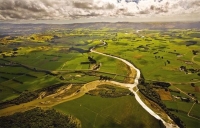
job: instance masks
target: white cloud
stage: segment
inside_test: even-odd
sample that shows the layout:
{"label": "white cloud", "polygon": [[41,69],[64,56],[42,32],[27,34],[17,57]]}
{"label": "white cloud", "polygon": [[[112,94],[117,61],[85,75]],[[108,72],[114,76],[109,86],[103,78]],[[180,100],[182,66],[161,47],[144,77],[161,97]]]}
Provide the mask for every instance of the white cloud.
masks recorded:
{"label": "white cloud", "polygon": [[67,0],[69,1],[63,0],[0,0],[0,20],[18,20],[22,19],[27,20],[33,19],[32,20],[58,19],[60,20],[73,19],[97,17],[111,17],[115,18],[120,17],[150,17],[179,15],[194,14],[199,14],[200,6],[200,0],[139,0],[135,2],[125,2],[125,0],[121,0],[121,3],[116,0],[86,0],[82,1],[78,0]]}

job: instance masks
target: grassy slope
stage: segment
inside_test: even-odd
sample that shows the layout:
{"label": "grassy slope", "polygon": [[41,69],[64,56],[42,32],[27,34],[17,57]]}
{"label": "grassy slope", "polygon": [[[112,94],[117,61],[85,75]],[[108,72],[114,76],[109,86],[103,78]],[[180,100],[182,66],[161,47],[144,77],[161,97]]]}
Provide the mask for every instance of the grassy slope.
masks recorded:
{"label": "grassy slope", "polygon": [[154,127],[159,128],[160,126],[159,121],[157,120],[151,116],[145,111],[143,109],[137,102],[134,97],[130,96],[128,96],[117,98],[103,98],[96,96],[92,96],[87,95],[75,100],[67,102],[54,106],[55,109],[64,113],[73,115],[79,119],[81,120],[83,128],[102,127],[117,127],[121,128],[126,127],[142,127],[149,128]]}

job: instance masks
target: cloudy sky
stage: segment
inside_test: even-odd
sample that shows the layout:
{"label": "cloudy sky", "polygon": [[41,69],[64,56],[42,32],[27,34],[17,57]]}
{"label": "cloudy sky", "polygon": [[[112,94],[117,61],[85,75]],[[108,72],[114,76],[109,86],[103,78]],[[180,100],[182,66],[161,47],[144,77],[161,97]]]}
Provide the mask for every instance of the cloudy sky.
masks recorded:
{"label": "cloudy sky", "polygon": [[48,23],[62,23],[85,22],[94,22],[103,21],[107,22],[130,21],[134,22],[147,21],[200,21],[200,0],[0,0],[0,22],[7,22],[26,23],[30,22],[37,23],[41,22]]}

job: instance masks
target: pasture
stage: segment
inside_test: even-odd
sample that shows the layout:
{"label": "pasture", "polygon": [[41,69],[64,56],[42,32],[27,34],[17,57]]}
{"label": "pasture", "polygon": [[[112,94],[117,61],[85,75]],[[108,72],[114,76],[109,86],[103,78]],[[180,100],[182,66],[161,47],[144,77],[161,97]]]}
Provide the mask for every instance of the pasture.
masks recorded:
{"label": "pasture", "polygon": [[[198,35],[199,34],[198,30],[167,30],[163,31],[157,30],[142,30],[139,32],[132,30],[128,32],[116,32],[116,35],[112,35],[109,39],[105,39],[105,42],[107,42],[107,46],[98,48],[95,50],[105,53],[117,56],[125,59],[129,61],[139,68],[146,81],[158,81],[167,82],[173,84],[168,88],[175,90],[179,89],[185,93],[166,92],[158,91],[164,103],[167,107],[180,108],[184,114],[173,113],[178,116],[180,116],[180,119],[183,119],[186,126],[191,127],[193,126],[191,122],[195,122],[199,125],[196,120],[191,118],[192,117],[187,117],[187,113],[194,101],[191,101],[191,103],[185,103],[178,100],[171,101],[172,99],[171,95],[186,97],[187,99],[189,93],[194,95],[195,99],[200,100],[199,86],[200,76],[198,75],[200,68],[200,60],[199,62],[200,55],[200,51],[199,47],[200,43],[200,39]],[[186,70],[184,71],[180,69],[181,66],[185,66]],[[195,85],[193,88],[190,83],[194,83]],[[192,111],[196,111],[195,109]]]}
{"label": "pasture", "polygon": [[[189,103],[174,99],[172,95],[189,98],[188,93],[193,94],[195,99],[200,101],[200,52],[199,48],[200,44],[199,31],[189,29],[185,30],[179,29],[157,30],[141,30],[139,31],[131,29],[115,29],[103,28],[98,30],[86,29],[63,30],[57,31],[48,31],[44,33],[40,33],[23,36],[17,36],[14,38],[6,37],[0,40],[5,44],[0,47],[0,102],[13,99],[19,96],[23,92],[36,90],[56,84],[61,83],[87,83],[98,79],[102,76],[110,77],[113,81],[127,82],[127,77],[130,73],[129,68],[125,64],[118,60],[89,52],[89,49],[99,44],[106,42],[105,46],[98,47],[94,50],[104,53],[120,57],[129,61],[136,66],[140,70],[146,81],[159,81],[171,83],[170,89],[178,91],[182,91],[181,93],[171,92],[163,90],[157,90],[167,108],[171,108],[179,110],[179,112],[172,112],[185,122],[187,127],[193,127],[199,125],[198,121],[186,115],[194,102],[192,99]],[[130,127],[134,125],[149,127],[159,127],[159,122],[152,117],[140,107],[133,97],[128,96],[117,98],[101,98],[97,96],[90,96],[86,95],[78,99],[60,104],[54,107],[58,110],[64,113],[71,114],[80,119],[83,127]],[[199,118],[199,106],[197,103],[191,111],[191,115]],[[94,64],[89,63],[88,57],[92,58],[97,62]],[[180,69],[181,65],[184,69]]]}
{"label": "pasture", "polygon": [[82,127],[85,128],[102,127],[115,127],[119,128],[132,127],[144,127],[148,128],[155,127],[162,127],[156,119],[151,116],[145,111],[143,109],[137,102],[134,97],[130,96],[126,96],[117,98],[102,98],[98,96],[92,96],[86,95],[82,97],[77,99],[54,106],[54,110],[55,109],[63,113],[72,115],[78,118],[81,122]]}

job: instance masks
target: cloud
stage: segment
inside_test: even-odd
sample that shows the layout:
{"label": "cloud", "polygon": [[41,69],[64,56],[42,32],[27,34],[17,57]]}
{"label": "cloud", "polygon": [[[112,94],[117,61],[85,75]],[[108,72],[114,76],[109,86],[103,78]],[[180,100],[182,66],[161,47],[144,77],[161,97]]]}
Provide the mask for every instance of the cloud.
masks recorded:
{"label": "cloud", "polygon": [[107,9],[105,10],[110,9],[114,9],[115,6],[114,5],[110,3],[106,3],[102,5],[94,4],[96,3],[82,2],[73,2],[73,5],[75,8],[84,9],[99,10]]}
{"label": "cloud", "polygon": [[91,3],[88,3],[84,2],[86,3],[80,2],[74,2],[73,5],[75,8],[86,9],[92,9],[93,8]]}
{"label": "cloud", "polygon": [[199,14],[200,6],[200,1],[198,0],[140,0],[86,0],[82,1],[78,0],[0,0],[0,20],[6,21],[7,20],[19,20],[23,19],[24,20],[64,20],[71,19],[88,18],[95,17],[93,18],[102,17],[110,17],[114,18],[121,17],[142,17],[159,16],[157,15],[164,16],[178,15],[191,14]]}

